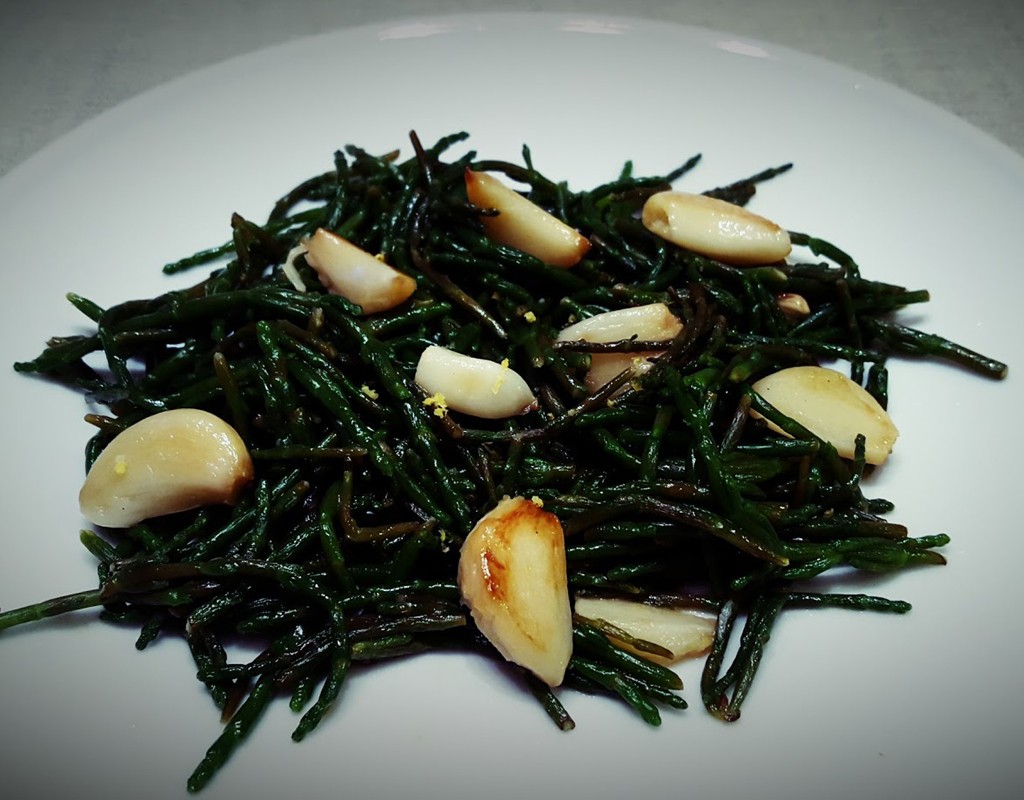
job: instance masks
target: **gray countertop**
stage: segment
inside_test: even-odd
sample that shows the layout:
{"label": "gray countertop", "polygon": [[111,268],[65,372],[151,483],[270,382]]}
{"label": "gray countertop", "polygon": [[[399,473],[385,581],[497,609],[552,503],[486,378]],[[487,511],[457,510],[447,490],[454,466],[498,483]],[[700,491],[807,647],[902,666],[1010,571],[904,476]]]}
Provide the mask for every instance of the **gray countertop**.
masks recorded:
{"label": "gray countertop", "polygon": [[244,53],[325,30],[372,23],[398,17],[485,10],[550,11],[629,15],[723,30],[799,50],[847,66],[911,92],[960,117],[1024,156],[1024,2],[1013,0],[679,0],[636,0],[628,4],[611,0],[559,0],[519,2],[492,0],[183,0],[160,2],[150,0],[0,0],[0,176],[90,117],[170,79]]}

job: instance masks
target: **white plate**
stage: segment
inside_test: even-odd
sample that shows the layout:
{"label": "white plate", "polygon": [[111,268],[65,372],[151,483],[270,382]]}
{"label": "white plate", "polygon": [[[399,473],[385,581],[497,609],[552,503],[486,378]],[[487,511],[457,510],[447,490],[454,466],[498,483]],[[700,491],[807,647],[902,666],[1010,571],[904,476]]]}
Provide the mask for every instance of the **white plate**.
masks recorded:
{"label": "white plate", "polygon": [[[719,33],[650,22],[543,15],[428,18],[341,31],[265,50],[177,80],[95,119],[9,173],[0,184],[0,253],[5,272],[0,363],[33,357],[47,336],[74,330],[80,322],[62,295],[72,289],[105,304],[166,288],[160,264],[224,238],[231,211],[261,219],[279,192],[328,167],[333,149],[350,142],[378,151],[406,145],[412,128],[426,141],[463,128],[482,155],[513,157],[529,142],[539,168],[583,188],[614,176],[628,157],[642,174],[666,171],[697,151],[705,160],[685,185],[701,190],[792,159],[796,169],[765,186],[752,207],[788,226],[830,238],[853,253],[868,276],[932,289],[934,301],[907,319],[1013,363],[1021,352],[1020,214],[1024,206],[1024,161],[944,112],[863,76],[787,50]],[[1020,572],[1024,551],[1018,518],[1021,386],[1016,373],[1000,384],[947,368],[901,363],[893,369],[893,412],[903,432],[898,451],[872,491],[897,501],[896,517],[918,534],[948,531],[948,567],[923,569],[868,587],[915,603],[909,617],[830,612],[791,612],[781,621],[740,723],[729,726],[711,720],[699,705],[696,664],[684,671],[691,708],[651,730],[615,703],[574,694],[565,698],[578,726],[572,734],[557,733],[540,710],[486,663],[460,657],[422,658],[355,675],[336,714],[301,746],[288,739],[294,718],[281,703],[203,796],[210,798],[587,797],[816,798],[1009,796],[1024,776],[1018,747],[1022,739]],[[218,723],[181,642],[163,641],[141,655],[133,650],[134,633],[97,624],[88,614],[4,634],[0,643],[0,774],[7,795],[23,797],[183,798],[185,779],[217,732]],[[94,585],[92,561],[77,542],[82,447],[89,433],[79,396],[7,370],[0,372],[6,409],[0,602],[6,608]]]}

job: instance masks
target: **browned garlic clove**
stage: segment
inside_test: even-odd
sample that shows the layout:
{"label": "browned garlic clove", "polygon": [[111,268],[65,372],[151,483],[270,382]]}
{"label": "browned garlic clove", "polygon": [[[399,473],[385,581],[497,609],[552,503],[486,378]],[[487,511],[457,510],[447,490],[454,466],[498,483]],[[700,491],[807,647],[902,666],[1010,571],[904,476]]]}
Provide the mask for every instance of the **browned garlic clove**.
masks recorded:
{"label": "browned garlic clove", "polygon": [[524,251],[550,265],[566,268],[574,266],[589,250],[591,245],[586,237],[491,175],[466,168],[465,181],[468,200],[480,209],[493,209],[499,212],[496,216],[482,216],[481,221],[489,237],[498,243]]}
{"label": "browned garlic clove", "polygon": [[500,363],[459,353],[433,344],[426,348],[420,356],[414,378],[415,383],[429,396],[439,398],[447,408],[481,418],[500,419],[523,414],[537,407],[537,401],[525,380],[508,366],[507,360]]}
{"label": "browned garlic clove", "polygon": [[[781,370],[759,380],[752,385],[753,390],[783,414],[798,422],[819,438],[832,444],[842,457],[852,459],[855,455],[855,440],[858,433],[866,436],[866,461],[875,465],[883,463],[891,452],[899,433],[887,411],[861,386],[839,371],[819,366],[798,366]],[[785,433],[777,426],[768,421],[769,427],[780,433]],[[761,416],[752,411],[753,417]]]}
{"label": "browned garlic clove", "polygon": [[670,655],[657,654],[634,648],[628,641],[616,639],[616,643],[644,658],[667,666],[686,658],[704,654],[712,644],[717,620],[716,615],[692,609],[661,607],[641,602],[616,598],[578,597],[575,602],[575,614],[591,621],[602,621],[632,637],[658,646],[668,651]]}
{"label": "browned garlic clove", "polygon": [[183,408],[161,412],[143,419],[118,434],[98,456],[88,473],[79,496],[81,512],[93,524],[115,528],[126,528],[150,518],[212,504],[234,504],[242,490],[254,477],[253,463],[246,447],[238,433],[222,419],[210,413],[196,409]]}
{"label": "browned garlic clove", "polygon": [[788,233],[774,222],[753,213],[740,206],[712,197],[676,191],[654,193],[646,202],[642,212],[642,221],[645,227],[653,233],[675,244],[727,263],[740,266],[770,264],[785,258],[791,251],[791,241]]}
{"label": "browned garlic clove", "polygon": [[563,531],[558,518],[529,499],[506,497],[476,524],[461,548],[458,569],[458,582],[463,601],[467,605],[478,628],[506,659],[527,669],[551,687],[561,684],[572,650],[572,615],[567,585],[566,562]]}
{"label": "browned garlic clove", "polygon": [[315,270],[324,286],[331,292],[342,296],[361,307],[363,314],[368,315],[391,309],[406,301],[416,289],[415,279],[402,273],[338,235],[324,229],[319,229],[305,243],[305,261]]}

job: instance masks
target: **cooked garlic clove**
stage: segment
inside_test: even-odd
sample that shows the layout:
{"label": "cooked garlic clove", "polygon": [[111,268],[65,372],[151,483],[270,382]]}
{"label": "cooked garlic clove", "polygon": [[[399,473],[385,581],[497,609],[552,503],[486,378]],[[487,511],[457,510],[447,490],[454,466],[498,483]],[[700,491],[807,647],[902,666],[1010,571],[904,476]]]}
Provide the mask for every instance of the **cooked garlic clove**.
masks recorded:
{"label": "cooked garlic clove", "polygon": [[586,318],[568,326],[560,331],[557,338],[558,341],[585,341],[597,343],[608,343],[635,338],[642,341],[667,341],[675,338],[682,329],[682,324],[664,303],[655,303],[605,312]]}
{"label": "cooked garlic clove", "polygon": [[525,380],[505,362],[500,363],[459,353],[433,344],[426,348],[420,357],[414,377],[414,382],[430,396],[441,397],[448,408],[477,417],[489,419],[500,419],[523,414],[537,407],[537,401]]}
{"label": "cooked garlic clove", "polygon": [[717,622],[716,615],[696,610],[653,606],[642,602],[612,598],[578,597],[575,602],[575,614],[591,621],[602,621],[637,639],[659,646],[670,652],[670,657],[645,651],[635,648],[625,641],[616,640],[617,644],[647,659],[668,666],[686,658],[703,654],[711,647]]}
{"label": "cooked garlic clove", "polygon": [[[557,337],[557,341],[585,341],[597,343],[608,343],[635,338],[642,341],[660,342],[673,340],[683,329],[682,323],[663,302],[604,312],[579,321],[562,329]],[[652,365],[649,359],[658,355],[657,350],[635,353],[591,353],[589,370],[585,378],[585,384],[590,392],[594,393],[626,369],[631,368],[637,376],[649,371]]]}
{"label": "cooked garlic clove", "polygon": [[776,305],[789,320],[794,321],[798,321],[810,315],[811,310],[808,301],[801,295],[793,293],[783,293],[776,296]]}
{"label": "cooked garlic clove", "polygon": [[375,314],[398,306],[410,297],[416,289],[416,283],[414,279],[402,273],[338,235],[324,229],[319,229],[306,242],[306,261],[317,273],[321,281],[331,292],[342,296],[360,306],[364,315]]}
{"label": "cooked garlic clove", "polygon": [[[656,351],[634,353],[592,353],[590,359],[590,366],[584,378],[584,384],[591,394],[595,393],[619,375],[625,370],[630,369],[634,378],[641,376],[650,370],[653,366],[651,359],[661,354]],[[626,389],[626,385],[622,385],[616,394]]]}
{"label": "cooked garlic clove", "polygon": [[491,175],[466,168],[465,181],[468,200],[480,209],[493,209],[499,212],[497,216],[482,216],[481,221],[489,237],[499,243],[524,251],[551,265],[564,268],[573,267],[589,250],[591,245],[586,237]]}
{"label": "cooked garlic clove", "polygon": [[79,496],[81,512],[93,524],[115,528],[126,528],[150,518],[212,504],[235,504],[242,489],[254,478],[253,462],[238,432],[219,417],[197,409],[173,409],[147,417],[118,434],[97,457],[87,475]]}
{"label": "cooked garlic clove", "polygon": [[[832,444],[843,458],[855,457],[855,440],[858,433],[866,437],[866,461],[871,464],[882,464],[891,452],[899,432],[886,410],[861,386],[842,373],[832,369],[816,366],[798,366],[785,369],[762,378],[752,385],[753,390],[780,412],[798,422],[818,437]],[[769,421],[768,426],[780,434],[785,432]],[[761,416],[752,410],[752,415]]]}
{"label": "cooked garlic clove", "polygon": [[701,254],[738,266],[771,264],[785,258],[791,251],[791,241],[788,233],[778,225],[737,205],[712,197],[675,191],[654,193],[645,203],[642,213],[642,222],[647,229],[666,240]]}
{"label": "cooked garlic clove", "polygon": [[524,497],[506,498],[477,523],[464,542],[460,552],[458,579],[461,595],[480,631],[506,659],[527,669],[551,687],[561,684],[572,650],[572,617],[567,584],[565,548],[562,527],[556,516]]}

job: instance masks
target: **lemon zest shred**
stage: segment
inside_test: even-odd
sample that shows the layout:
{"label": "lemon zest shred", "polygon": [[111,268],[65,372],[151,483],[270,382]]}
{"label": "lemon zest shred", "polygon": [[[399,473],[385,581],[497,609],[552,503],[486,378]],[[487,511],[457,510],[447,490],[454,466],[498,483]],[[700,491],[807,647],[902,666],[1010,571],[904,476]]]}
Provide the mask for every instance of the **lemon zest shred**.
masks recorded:
{"label": "lemon zest shred", "polygon": [[424,405],[433,407],[433,414],[441,419],[447,415],[448,407],[444,395],[440,392],[422,400]]}
{"label": "lemon zest shred", "polygon": [[500,363],[501,370],[492,388],[492,394],[497,395],[499,392],[501,387],[504,382],[506,374],[509,368],[510,363],[508,358],[504,358]]}

